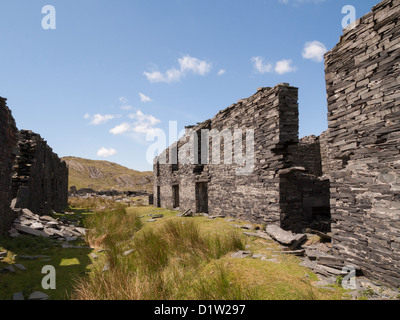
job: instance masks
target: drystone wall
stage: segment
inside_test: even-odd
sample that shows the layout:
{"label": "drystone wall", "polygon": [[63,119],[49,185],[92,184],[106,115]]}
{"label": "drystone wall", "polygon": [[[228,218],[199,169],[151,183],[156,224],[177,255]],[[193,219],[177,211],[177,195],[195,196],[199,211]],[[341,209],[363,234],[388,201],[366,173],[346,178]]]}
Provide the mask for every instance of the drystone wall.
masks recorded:
{"label": "drystone wall", "polygon": [[[320,174],[321,169],[317,158],[308,157],[300,164],[304,167],[298,167],[298,155],[311,150],[319,156],[318,145],[311,143],[298,144],[298,89],[285,84],[280,84],[273,88],[259,88],[257,93],[220,112],[212,119],[195,126],[191,126],[184,137],[176,144],[155,159],[154,172],[154,201],[157,206],[190,209],[194,212],[208,212],[213,215],[228,215],[256,222],[277,224],[287,229],[300,230],[304,227],[304,206],[303,195],[316,186],[314,182],[318,180],[315,173]],[[237,173],[244,167],[236,157],[235,147],[241,143],[240,155],[250,154],[253,158],[253,166],[249,172],[244,174]],[[292,195],[287,183],[289,174],[295,174],[296,196]],[[207,147],[199,152],[204,130],[209,130],[210,139],[206,139]],[[190,152],[190,147],[198,157],[197,161],[187,165],[187,159],[194,156]],[[189,147],[191,139],[197,142],[197,146]],[[248,138],[254,136],[254,143],[248,143]],[[242,137],[235,136],[235,131],[242,132]],[[303,189],[298,184],[303,184],[308,187]],[[249,167],[249,160],[245,163]],[[178,159],[176,164],[173,160]]]}
{"label": "drystone wall", "polygon": [[59,159],[59,158],[39,135],[27,130],[21,130],[18,135],[18,153],[15,165],[15,172],[12,181],[12,191],[13,197],[17,199],[15,205],[16,208],[27,208],[36,214],[42,215],[50,213],[51,211],[62,212],[67,208],[68,202],[68,170],[65,162]]}
{"label": "drystone wall", "polygon": [[5,233],[12,223],[14,216],[10,208],[12,198],[11,191],[11,179],[12,171],[16,150],[16,140],[17,130],[14,119],[12,116],[10,111],[7,107],[5,98],[0,97],[0,235]]}
{"label": "drystone wall", "polygon": [[337,46],[325,55],[329,130],[324,135],[324,145],[328,144],[328,153],[321,157],[325,159],[324,172],[331,177],[331,198],[333,245],[348,262],[359,266],[370,277],[395,285],[400,286],[400,96],[400,0],[385,0],[374,7],[372,11],[357,22],[354,28],[346,30]]}

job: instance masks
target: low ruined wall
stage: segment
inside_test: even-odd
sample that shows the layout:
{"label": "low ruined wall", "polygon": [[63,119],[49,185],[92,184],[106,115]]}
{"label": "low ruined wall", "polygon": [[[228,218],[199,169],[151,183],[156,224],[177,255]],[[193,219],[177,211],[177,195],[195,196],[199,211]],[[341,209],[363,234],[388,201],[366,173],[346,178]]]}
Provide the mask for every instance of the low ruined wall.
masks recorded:
{"label": "low ruined wall", "polygon": [[358,21],[354,29],[346,30],[338,45],[325,55],[329,129],[326,137],[329,148],[328,164],[324,166],[331,176],[331,191],[333,244],[348,261],[359,266],[369,276],[399,286],[400,278],[400,127],[400,0],[385,0],[373,8],[373,11]]}
{"label": "low ruined wall", "polygon": [[27,130],[21,130],[18,135],[18,154],[15,166],[16,171],[13,177],[12,188],[13,197],[17,198],[16,207],[26,207],[36,214],[47,214],[53,210],[57,212],[63,212],[66,208],[68,204],[68,170],[65,162],[60,160],[59,158],[39,135]]}
{"label": "low ruined wall", "polygon": [[14,216],[10,208],[12,197],[10,190],[12,169],[16,150],[16,137],[17,131],[15,123],[10,111],[6,105],[6,99],[0,97],[0,235],[5,233],[11,225]]}

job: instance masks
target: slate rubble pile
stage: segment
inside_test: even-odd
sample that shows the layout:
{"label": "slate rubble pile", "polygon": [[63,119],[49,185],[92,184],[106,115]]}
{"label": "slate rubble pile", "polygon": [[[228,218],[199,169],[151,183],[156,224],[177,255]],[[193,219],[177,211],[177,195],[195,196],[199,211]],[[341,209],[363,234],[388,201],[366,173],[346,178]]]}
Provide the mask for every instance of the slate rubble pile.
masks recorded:
{"label": "slate rubble pile", "polygon": [[28,209],[23,209],[14,211],[18,212],[18,217],[14,221],[13,225],[9,233],[11,237],[17,237],[23,234],[27,234],[35,236],[41,236],[47,238],[52,238],[61,241],[74,241],[85,236],[86,229],[69,224],[59,219],[55,219],[49,216],[40,216],[33,213]]}

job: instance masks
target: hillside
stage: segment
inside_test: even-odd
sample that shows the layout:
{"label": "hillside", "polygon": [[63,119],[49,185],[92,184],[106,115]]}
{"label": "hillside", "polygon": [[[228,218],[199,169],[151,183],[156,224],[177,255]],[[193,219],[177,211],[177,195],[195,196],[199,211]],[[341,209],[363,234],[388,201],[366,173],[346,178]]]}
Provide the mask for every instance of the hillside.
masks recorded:
{"label": "hillside", "polygon": [[109,190],[130,191],[143,191],[152,192],[153,188],[153,172],[143,172],[132,170],[112,162],[92,160],[75,157],[64,157],[63,159],[67,164],[69,168],[69,187],[74,186],[78,189],[85,188],[91,188],[97,191]]}

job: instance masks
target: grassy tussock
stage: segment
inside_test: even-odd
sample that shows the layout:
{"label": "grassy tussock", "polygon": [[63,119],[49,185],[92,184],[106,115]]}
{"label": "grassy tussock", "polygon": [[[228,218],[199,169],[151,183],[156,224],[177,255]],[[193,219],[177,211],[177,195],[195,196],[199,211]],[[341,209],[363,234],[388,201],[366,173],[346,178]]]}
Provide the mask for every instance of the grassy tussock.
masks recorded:
{"label": "grassy tussock", "polygon": [[131,239],[134,235],[142,226],[140,218],[135,214],[128,214],[123,206],[118,206],[116,208],[99,212],[90,216],[85,220],[85,224],[89,231],[86,235],[86,240],[89,245],[96,248],[106,248],[110,249],[118,247],[118,243]]}
{"label": "grassy tussock", "polygon": [[112,200],[97,197],[93,198],[69,198],[68,203],[70,207],[79,208],[91,209],[100,211],[103,210],[109,210],[123,206],[123,205]]}
{"label": "grassy tussock", "polygon": [[[216,261],[229,252],[244,249],[244,242],[241,234],[234,232],[224,236],[218,235],[210,236],[201,232],[199,226],[192,221],[185,221],[181,219],[170,219],[154,228],[147,228],[137,232],[132,240],[122,245],[110,236],[101,239],[103,244],[109,250],[105,260],[112,268],[107,272],[102,272],[101,267],[89,277],[79,279],[76,285],[75,299],[90,300],[96,299],[115,300],[148,300],[201,299],[208,297],[218,299],[251,299],[252,295],[230,281],[228,273],[223,266],[215,267],[216,273],[210,275],[202,272],[205,266]],[[120,219],[115,219],[105,214],[102,219],[98,218],[98,225],[103,231],[92,231],[97,237],[105,234],[104,223],[109,228]],[[135,249],[134,253],[126,257],[121,256],[121,247]]]}

